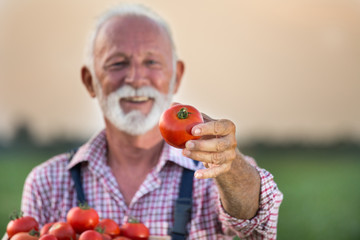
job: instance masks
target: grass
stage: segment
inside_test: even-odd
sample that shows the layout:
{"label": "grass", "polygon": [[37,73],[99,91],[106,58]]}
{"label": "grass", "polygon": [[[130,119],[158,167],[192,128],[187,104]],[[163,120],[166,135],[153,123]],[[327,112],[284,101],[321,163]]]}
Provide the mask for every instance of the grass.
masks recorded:
{"label": "grass", "polygon": [[11,213],[20,209],[22,190],[25,179],[27,175],[35,165],[48,158],[48,154],[44,153],[27,153],[19,152],[13,153],[0,154],[0,221],[0,238],[6,230],[6,226],[9,221],[9,216]]}
{"label": "grass", "polygon": [[[360,155],[359,151],[340,150],[326,150],[282,149],[278,150],[264,149],[255,149],[244,152],[249,155],[254,156],[260,166],[270,171],[274,176],[279,188],[284,193],[284,200],[280,208],[280,214],[278,228],[278,239],[306,240],[339,239],[345,240],[360,239],[360,190],[358,184],[360,180]],[[19,209],[23,183],[28,172],[37,164],[52,155],[48,153],[18,153],[0,154],[0,234],[5,231],[8,220],[8,216],[14,209]]]}
{"label": "grass", "polygon": [[254,154],[258,161],[259,165],[267,169],[275,176],[275,180],[278,184],[279,188],[284,194],[284,199],[280,209],[280,214],[278,226],[278,239],[314,239],[319,240],[340,239],[344,240],[351,239],[360,239],[360,191],[358,184],[360,181],[360,156],[359,152],[337,151],[299,151],[273,151]]}

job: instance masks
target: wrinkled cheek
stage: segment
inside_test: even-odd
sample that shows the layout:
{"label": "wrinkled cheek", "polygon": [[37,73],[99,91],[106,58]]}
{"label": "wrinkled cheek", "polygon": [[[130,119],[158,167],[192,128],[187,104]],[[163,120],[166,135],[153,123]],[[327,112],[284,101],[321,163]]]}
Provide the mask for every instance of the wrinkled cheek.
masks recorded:
{"label": "wrinkled cheek", "polygon": [[117,72],[110,72],[103,78],[103,82],[102,84],[106,94],[111,94],[111,93],[116,91],[123,86],[124,86],[124,74]]}
{"label": "wrinkled cheek", "polygon": [[169,90],[170,84],[173,80],[173,78],[166,77],[162,74],[159,74],[151,77],[152,81],[151,80],[151,85],[155,88],[161,93],[164,94],[168,94]]}

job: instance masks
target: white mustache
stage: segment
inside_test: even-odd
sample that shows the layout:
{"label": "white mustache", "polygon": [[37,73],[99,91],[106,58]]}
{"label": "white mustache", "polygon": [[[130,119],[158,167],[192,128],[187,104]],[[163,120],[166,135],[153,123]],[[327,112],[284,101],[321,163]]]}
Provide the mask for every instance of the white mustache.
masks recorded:
{"label": "white mustache", "polygon": [[154,88],[150,86],[146,86],[139,88],[135,88],[129,85],[126,85],[122,87],[111,93],[111,96],[115,96],[119,98],[138,97],[158,98],[164,95]]}

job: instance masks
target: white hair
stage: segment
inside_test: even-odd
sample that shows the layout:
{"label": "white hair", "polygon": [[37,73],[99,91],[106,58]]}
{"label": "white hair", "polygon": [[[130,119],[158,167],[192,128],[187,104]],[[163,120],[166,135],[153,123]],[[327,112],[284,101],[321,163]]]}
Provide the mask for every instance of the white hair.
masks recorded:
{"label": "white hair", "polygon": [[95,73],[94,68],[94,50],[96,38],[102,26],[109,20],[114,17],[133,16],[138,16],[146,18],[153,21],[155,23],[160,27],[164,29],[168,36],[170,40],[172,49],[172,53],[173,67],[176,66],[177,57],[175,44],[172,35],[170,28],[165,20],[156,13],[150,9],[142,5],[138,4],[122,4],[115,7],[111,8],[102,14],[97,20],[87,40],[85,47],[85,58],[84,63],[94,76]]}

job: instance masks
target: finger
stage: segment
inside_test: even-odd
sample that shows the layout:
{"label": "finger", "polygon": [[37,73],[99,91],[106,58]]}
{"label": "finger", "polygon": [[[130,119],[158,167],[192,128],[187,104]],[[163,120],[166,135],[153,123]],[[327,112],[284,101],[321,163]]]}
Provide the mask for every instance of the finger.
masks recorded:
{"label": "finger", "polygon": [[210,168],[197,170],[195,173],[195,177],[199,179],[212,178],[214,178],[224,173],[229,171],[231,167],[231,164],[229,163],[225,164],[224,164],[216,166],[211,166]]}
{"label": "finger", "polygon": [[181,104],[177,102],[172,102],[170,107],[177,105]]}
{"label": "finger", "polygon": [[237,143],[235,137],[232,135],[228,135],[220,138],[210,138],[205,140],[201,139],[197,140],[191,140],[187,141],[185,147],[189,150],[193,151],[193,150],[197,151],[216,152],[221,152],[226,150],[227,149],[236,147]]}
{"label": "finger", "polygon": [[204,113],[201,113],[204,120],[204,122],[214,121],[216,119],[211,118],[211,117]]}
{"label": "finger", "polygon": [[218,164],[223,164],[228,161],[233,159],[236,158],[236,152],[232,149],[227,150],[222,152],[212,152],[194,151],[190,151],[186,149],[184,149],[183,153],[185,156],[190,158],[194,160],[200,161],[205,163]]}
{"label": "finger", "polygon": [[222,136],[227,135],[231,133],[235,133],[235,125],[232,121],[224,119],[220,119],[222,120],[217,120],[198,124],[192,128],[192,134],[195,136],[217,135],[221,135]]}

